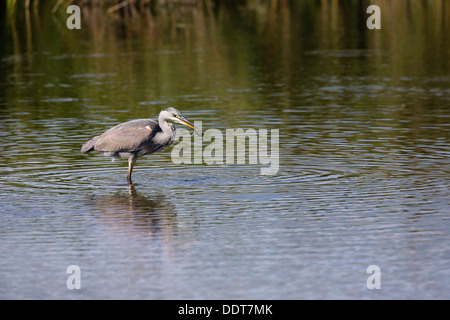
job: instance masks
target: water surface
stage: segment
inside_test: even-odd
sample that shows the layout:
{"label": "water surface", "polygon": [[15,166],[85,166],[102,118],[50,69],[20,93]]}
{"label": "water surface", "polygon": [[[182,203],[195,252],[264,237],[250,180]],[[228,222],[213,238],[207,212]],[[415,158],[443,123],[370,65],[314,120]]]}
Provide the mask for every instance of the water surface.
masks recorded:
{"label": "water surface", "polygon": [[[365,11],[330,2],[304,2],[308,5],[232,9],[222,6],[209,13],[195,7],[184,11],[160,12],[154,20],[141,22],[141,28],[87,25],[76,33],[65,31],[62,16],[38,20],[31,15],[32,34],[20,27],[23,16],[3,21],[0,82],[0,299],[413,299],[449,299],[450,127],[450,107],[449,44],[439,39],[449,39],[448,7],[439,19],[429,19],[439,7],[411,5],[412,17],[398,20],[399,27],[394,29],[397,11],[385,9],[383,29],[369,33],[355,16]],[[134,187],[126,183],[127,162],[78,152],[84,141],[123,121],[139,118],[156,118],[160,110],[170,106],[180,109],[190,121],[201,121],[204,128],[280,129],[280,169],[275,176],[260,175],[261,165],[240,165],[172,164],[171,150],[138,159],[133,175]],[[367,290],[367,266],[378,265],[382,271],[381,290]],[[67,266],[75,264],[81,268],[81,290],[67,290]]]}

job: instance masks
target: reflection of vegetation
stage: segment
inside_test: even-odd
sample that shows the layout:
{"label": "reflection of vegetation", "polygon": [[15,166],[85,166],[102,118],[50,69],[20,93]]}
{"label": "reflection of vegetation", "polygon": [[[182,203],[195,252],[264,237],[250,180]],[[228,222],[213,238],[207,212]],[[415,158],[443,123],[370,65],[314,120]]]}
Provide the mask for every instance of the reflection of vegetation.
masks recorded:
{"label": "reflection of vegetation", "polygon": [[[384,124],[422,139],[424,132],[419,128],[445,125],[449,119],[439,115],[449,107],[448,94],[450,67],[450,7],[447,0],[426,1],[392,0],[315,0],[292,1],[280,0],[196,0],[122,1],[116,0],[80,1],[39,0],[0,2],[0,114],[14,114],[21,120],[30,122],[19,128],[16,122],[1,125],[8,131],[21,130],[19,135],[34,138],[33,132],[45,132],[50,119],[73,119],[58,136],[59,142],[68,141],[67,132],[78,132],[68,149],[78,150],[85,137],[84,132],[97,132],[132,118],[155,117],[162,108],[171,105],[190,112],[201,111],[199,118],[207,122],[211,117],[211,127],[240,127],[243,119],[259,127],[283,126],[283,133],[298,137],[299,131],[318,144],[334,137],[336,127],[345,119],[363,125],[341,134],[355,139],[394,136],[399,132],[383,130]],[[69,3],[81,5],[82,11],[82,30],[67,30],[65,22],[68,16],[64,9]],[[370,3],[381,7],[381,30],[368,30],[365,25],[367,15],[365,11]],[[322,124],[315,137],[311,137],[312,128],[308,124]],[[438,136],[443,131],[435,130],[426,133]],[[10,149],[16,148],[17,141],[10,141]]]}
{"label": "reflection of vegetation", "polygon": [[[379,79],[388,78],[395,82],[403,78],[427,74],[447,76],[449,71],[450,33],[450,7],[445,0],[428,1],[388,0],[310,0],[298,1],[276,0],[157,0],[113,0],[83,1],[39,0],[19,1],[9,0],[0,11],[6,19],[1,19],[9,31],[0,31],[4,54],[9,55],[16,88],[31,79],[21,78],[25,74],[53,74],[55,79],[46,79],[79,86],[79,99],[98,96],[97,104],[111,106],[118,102],[132,110],[138,101],[164,101],[168,97],[184,97],[187,107],[204,104],[225,104],[227,108],[262,108],[266,105],[288,105],[301,95],[305,104],[328,104],[327,89],[323,94],[324,99],[308,96],[309,83],[319,83],[317,76],[326,74],[322,81],[329,89],[348,82],[348,76],[367,77],[367,84],[375,88]],[[82,8],[82,30],[72,31],[65,27],[65,7],[69,4],[79,4]],[[381,30],[368,30],[365,26],[367,15],[365,11],[369,4],[379,4],[382,14]],[[110,91],[99,94],[94,84],[100,80],[111,82]],[[161,106],[156,103],[149,112],[157,113]],[[403,104],[401,96],[393,104]],[[144,85],[147,96],[140,96]],[[30,95],[36,94],[35,88],[30,88]],[[201,89],[201,98],[194,95]],[[362,98],[370,100],[370,94]],[[309,82],[308,77],[317,77]],[[73,75],[69,80],[65,75]],[[354,95],[345,98],[354,99]]]}

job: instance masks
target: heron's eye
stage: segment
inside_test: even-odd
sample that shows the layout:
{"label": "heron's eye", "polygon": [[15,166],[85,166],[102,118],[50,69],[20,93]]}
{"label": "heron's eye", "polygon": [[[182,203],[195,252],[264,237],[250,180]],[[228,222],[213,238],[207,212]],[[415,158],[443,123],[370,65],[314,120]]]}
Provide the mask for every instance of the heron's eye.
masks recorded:
{"label": "heron's eye", "polygon": [[174,113],[173,114],[174,117],[178,118],[178,115]]}

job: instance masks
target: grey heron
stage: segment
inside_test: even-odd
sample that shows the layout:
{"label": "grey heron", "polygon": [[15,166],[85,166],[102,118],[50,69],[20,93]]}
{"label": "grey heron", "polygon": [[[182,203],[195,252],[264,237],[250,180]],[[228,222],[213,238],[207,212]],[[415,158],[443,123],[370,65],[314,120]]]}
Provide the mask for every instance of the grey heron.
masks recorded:
{"label": "grey heron", "polygon": [[154,153],[162,150],[172,144],[175,137],[176,130],[174,125],[168,122],[169,121],[185,125],[195,130],[194,125],[182,116],[180,112],[174,108],[170,107],[161,111],[159,115],[158,122],[150,119],[138,119],[119,124],[111,128],[100,135],[92,138],[82,145],[81,152],[85,153],[95,150],[103,153],[114,158],[124,158],[128,159],[128,169],[127,180],[130,185],[132,183],[131,176],[134,165],[138,157]]}

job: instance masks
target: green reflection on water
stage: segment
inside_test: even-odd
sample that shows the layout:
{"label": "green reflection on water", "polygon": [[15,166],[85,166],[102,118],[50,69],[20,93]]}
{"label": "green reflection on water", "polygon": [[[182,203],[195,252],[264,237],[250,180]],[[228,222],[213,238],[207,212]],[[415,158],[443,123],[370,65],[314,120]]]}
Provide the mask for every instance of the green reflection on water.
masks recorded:
{"label": "green reflection on water", "polygon": [[[201,1],[189,6],[160,6],[149,8],[124,9],[113,14],[106,14],[107,2],[101,7],[82,6],[82,30],[68,30],[65,26],[64,4],[54,15],[49,13],[55,3],[44,1],[28,10],[18,5],[12,14],[3,8],[1,39],[0,106],[4,136],[23,137],[9,141],[4,148],[23,142],[23,146],[41,144],[36,137],[52,128],[54,145],[62,145],[63,150],[77,150],[80,141],[117,123],[134,118],[155,117],[162,108],[174,105],[195,120],[205,120],[207,127],[282,127],[286,146],[294,139],[309,139],[304,148],[320,154],[325,149],[312,147],[327,139],[336,144],[341,137],[345,142],[360,141],[369,151],[380,146],[398,148],[398,143],[385,144],[383,139],[400,141],[400,145],[412,146],[420,140],[448,139],[449,81],[449,51],[450,9],[443,1],[381,1],[273,1],[269,2],[249,1],[239,5],[235,3]],[[382,30],[369,30],[365,27],[366,9],[369,4],[379,4],[382,14]],[[302,153],[302,146],[296,146],[289,152]],[[71,158],[72,152],[62,153]]]}

